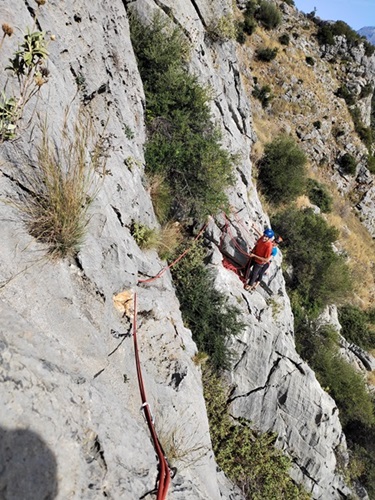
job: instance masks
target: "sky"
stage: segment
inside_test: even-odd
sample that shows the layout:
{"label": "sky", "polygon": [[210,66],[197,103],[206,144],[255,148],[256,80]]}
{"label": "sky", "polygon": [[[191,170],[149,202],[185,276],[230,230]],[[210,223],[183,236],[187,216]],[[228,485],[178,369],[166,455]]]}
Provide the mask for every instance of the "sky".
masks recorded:
{"label": "sky", "polygon": [[370,26],[375,27],[375,0],[294,0],[297,9],[305,13],[312,12],[316,7],[316,15],[323,20],[332,20],[334,21],[341,20],[345,22],[353,29],[357,31],[361,28]]}

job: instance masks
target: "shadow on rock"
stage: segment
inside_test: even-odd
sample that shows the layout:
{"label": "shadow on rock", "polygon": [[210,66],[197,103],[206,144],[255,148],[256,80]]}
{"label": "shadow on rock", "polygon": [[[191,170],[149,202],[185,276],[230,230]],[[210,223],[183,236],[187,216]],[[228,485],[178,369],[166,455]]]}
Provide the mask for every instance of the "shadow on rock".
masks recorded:
{"label": "shadow on rock", "polygon": [[38,499],[51,500],[57,496],[58,487],[57,482],[57,465],[55,456],[45,443],[35,432],[23,429],[13,430],[8,430],[0,427],[0,498],[3,500],[34,500]]}

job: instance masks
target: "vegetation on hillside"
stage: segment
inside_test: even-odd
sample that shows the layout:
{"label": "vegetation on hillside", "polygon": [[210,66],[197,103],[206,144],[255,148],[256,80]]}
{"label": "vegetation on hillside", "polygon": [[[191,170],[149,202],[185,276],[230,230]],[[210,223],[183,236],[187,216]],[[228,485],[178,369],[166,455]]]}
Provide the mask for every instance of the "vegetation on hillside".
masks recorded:
{"label": "vegetation on hillside", "polygon": [[[258,180],[263,193],[275,211],[272,219],[275,230],[286,236],[284,250],[289,267],[286,276],[295,315],[296,338],[301,354],[315,370],[322,384],[334,397],[340,409],[342,421],[348,430],[356,421],[370,430],[374,424],[373,402],[360,375],[340,357],[338,335],[328,327],[317,326],[316,318],[326,305],[334,303],[344,304],[351,291],[351,277],[345,254],[337,252],[333,247],[340,233],[328,224],[326,219],[310,210],[301,210],[291,204],[300,194],[307,194],[311,202],[319,207],[324,214],[335,210],[334,198],[324,183],[307,178],[307,157],[291,134],[277,134],[272,140],[264,143],[265,149],[258,166]],[[187,221],[193,219],[200,221],[226,204],[224,188],[232,183],[231,173],[235,159],[222,148],[218,132],[213,125],[209,111],[210,90],[198,84],[196,78],[188,73],[186,67],[187,49],[181,34],[156,18],[150,26],[144,27],[133,17],[131,23],[132,38],[145,88],[148,135],[146,150],[146,169],[151,185],[155,184],[154,204],[162,222],[178,216]],[[230,365],[230,354],[226,348],[226,338],[242,329],[237,310],[228,308],[225,297],[214,290],[213,279],[204,264],[205,250],[199,244],[172,271],[186,324],[190,327],[200,350],[208,354],[210,367],[218,372]],[[260,101],[263,112],[275,116],[278,110],[286,109],[302,116],[307,109],[313,119],[310,125],[317,131],[323,129],[329,117],[314,115],[314,104],[306,101],[301,108],[299,100],[283,104],[280,81],[275,87],[263,67],[286,62],[283,46],[288,48],[297,34],[271,33],[281,25],[282,17],[277,7],[269,2],[251,0],[246,5],[242,21],[236,22],[231,18],[220,19],[207,30],[213,44],[235,38],[242,44],[257,30],[263,41],[256,46],[254,60],[261,70],[262,80],[254,81],[253,96]],[[250,498],[270,494],[278,498],[272,484],[264,480],[259,493],[255,486],[247,459],[255,457],[254,451],[247,448],[247,437],[252,443],[256,434],[243,422],[235,422],[222,411],[220,417],[225,423],[227,429],[219,428],[214,411],[210,417],[211,432],[218,461],[228,475],[245,489]],[[344,100],[347,107],[345,118],[351,115],[356,133],[369,148],[372,143],[372,132],[361,123],[357,104],[371,88],[356,96],[343,84],[337,92],[337,98]],[[304,54],[301,60],[295,62],[301,86],[319,63],[318,57]],[[354,156],[346,152],[337,158],[342,174],[354,176],[357,164]],[[272,437],[262,436],[257,442],[270,447],[267,452],[263,448],[262,454],[268,457],[265,472],[275,461],[266,454],[273,449]],[[359,43],[340,22],[334,29],[334,36],[347,33],[350,43]],[[279,474],[286,471],[289,465],[282,458],[276,467],[279,486],[285,483]],[[358,335],[365,333],[371,342],[371,326],[358,331]],[[318,28],[318,38],[329,37],[327,30]],[[362,460],[370,451],[363,447],[357,451]],[[332,137],[339,143],[341,135],[332,130]],[[237,463],[231,460],[233,446],[236,450]],[[209,391],[206,386],[207,405],[211,404]],[[223,395],[222,408],[226,407],[226,399]],[[342,314],[349,312],[342,305]],[[283,498],[290,498],[285,489]],[[238,435],[246,438],[239,442]],[[216,433],[220,436],[216,445]]]}
{"label": "vegetation on hillside", "polygon": [[219,129],[214,125],[209,108],[210,98],[210,89],[200,84],[195,76],[188,72],[186,64],[188,56],[188,47],[180,30],[173,28],[159,16],[155,16],[151,24],[145,26],[133,15],[130,24],[131,30],[131,37],[144,87],[146,98],[146,114],[148,137],[145,153],[146,171],[150,178],[158,176],[162,185],[168,185],[164,192],[164,208],[159,212],[163,221],[178,218],[186,219],[190,217],[199,220],[204,220],[206,216],[226,207],[227,201],[225,190],[233,181],[232,171],[236,158],[222,147]]}

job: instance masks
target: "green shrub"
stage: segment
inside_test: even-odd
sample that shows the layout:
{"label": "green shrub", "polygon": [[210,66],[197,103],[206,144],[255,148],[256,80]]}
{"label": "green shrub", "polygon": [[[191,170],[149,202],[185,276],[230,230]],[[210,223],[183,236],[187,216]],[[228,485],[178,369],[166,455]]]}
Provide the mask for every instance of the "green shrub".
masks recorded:
{"label": "green shrub", "polygon": [[371,154],[367,156],[367,167],[369,171],[373,174],[375,174],[375,157]]}
{"label": "green shrub", "polygon": [[256,50],[256,56],[260,61],[269,62],[274,59],[275,59],[279,49],[275,48],[263,47]]}
{"label": "green shrub", "polygon": [[284,2],[285,3],[290,6],[295,6],[295,4],[294,0],[283,0]]}
{"label": "green shrub", "polygon": [[353,95],[345,85],[342,85],[336,90],[335,95],[338,97],[343,98],[348,106],[350,106],[354,105],[356,101],[354,96]]}
{"label": "green shrub", "polygon": [[178,29],[171,30],[157,15],[150,26],[144,26],[132,15],[130,22],[132,40],[144,86],[146,98],[148,138],[145,150],[146,172],[152,176],[158,175],[169,182],[171,201],[168,219],[194,217],[199,219],[216,212],[227,205],[225,190],[233,181],[232,168],[236,158],[221,147],[221,134],[213,123],[209,108],[210,92],[208,88],[200,85],[196,76],[189,74],[184,64],[187,54],[187,48]]}
{"label": "green shrub", "polygon": [[342,327],[342,335],[350,342],[352,342],[366,350],[375,348],[375,331],[374,326],[371,326],[372,321],[368,314],[357,307],[351,305],[347,305],[339,308],[339,321]]}
{"label": "green shrub", "polygon": [[360,99],[365,98],[373,94],[373,86],[370,82],[363,87],[361,89],[360,95],[359,97]]}
{"label": "green shrub", "polygon": [[304,310],[311,311],[319,311],[326,305],[332,303],[339,303],[349,294],[351,287],[351,282],[348,268],[343,257],[335,253],[332,248],[332,243],[339,237],[336,229],[329,226],[325,220],[310,209],[300,210],[288,208],[272,217],[272,225],[275,231],[285,237],[284,246],[287,262],[293,267],[293,274],[287,281],[289,289],[297,294],[297,301]]}
{"label": "green shrub", "polygon": [[250,428],[249,423],[244,419],[240,419],[236,422],[230,417],[228,403],[228,391],[219,377],[206,369],[203,372],[203,384],[212,445],[217,463],[229,478],[239,486],[248,500],[280,499],[293,500],[308,500],[311,496],[294,484],[288,473],[291,463],[290,459],[274,446],[276,435],[271,433],[260,434]]}
{"label": "green shrub", "polygon": [[210,24],[207,28],[207,32],[212,41],[219,42],[224,42],[230,40],[235,39],[237,35],[237,31],[235,23],[232,15],[228,14],[221,17]]}
{"label": "green shrub", "polygon": [[[370,151],[372,146],[373,140],[373,132],[372,132],[374,124],[372,115],[372,120],[371,127],[367,127],[363,124],[359,108],[356,106],[349,109],[350,113],[352,117],[355,130],[362,141]],[[372,101],[372,107],[373,105],[373,99]]]}
{"label": "green shrub", "polygon": [[320,348],[319,355],[315,357],[315,361],[312,368],[318,372],[318,378],[323,387],[329,388],[329,392],[335,400],[340,411],[340,420],[344,426],[351,422],[358,421],[367,424],[375,424],[373,402],[371,396],[368,392],[362,375],[358,372],[338,354],[326,349]]}
{"label": "green shrub", "polygon": [[351,154],[347,153],[345,153],[340,159],[339,161],[341,169],[342,169],[343,173],[350,175],[354,175],[356,171],[357,163],[355,159]]}
{"label": "green shrub", "polygon": [[318,131],[321,127],[321,122],[322,121],[318,120],[313,122],[313,125]]}
{"label": "green shrub", "polygon": [[375,46],[371,43],[366,40],[363,41],[363,42],[365,49],[365,54],[367,57],[371,57],[375,52]]}
{"label": "green shrub", "polygon": [[360,463],[358,469],[355,479],[366,488],[369,498],[375,498],[375,425],[369,426],[357,421],[345,426],[344,431],[351,449],[351,458],[349,466],[355,461]]}
{"label": "green shrub", "polygon": [[266,0],[260,0],[259,4],[259,8],[255,11],[255,17],[265,28],[269,30],[277,28],[281,24],[282,16],[280,11],[277,6],[270,2]]}
{"label": "green shrub", "polygon": [[314,66],[315,65],[315,61],[314,58],[313,58],[310,56],[306,56],[306,58],[305,59],[307,64],[311,66]]}
{"label": "green shrub", "polygon": [[334,23],[324,22],[326,21],[321,21],[318,29],[317,36],[318,40],[321,45],[327,44],[332,45],[335,43],[334,38],[336,36],[345,36],[349,45],[353,46],[358,44],[361,40],[360,35],[353,30],[350,26],[343,21],[339,20]]}
{"label": "green shrub", "polygon": [[320,45],[334,45],[335,42],[333,33],[329,24],[322,24],[318,29],[317,34],[317,38]]}
{"label": "green shrub", "polygon": [[246,41],[247,38],[244,30],[245,28],[245,23],[243,22],[237,22],[236,27],[236,40],[239,44],[243,45]]}
{"label": "green shrub", "polygon": [[256,28],[257,24],[255,20],[252,16],[248,15],[245,15],[243,25],[243,31],[249,36],[253,34]]}
{"label": "green shrub", "polygon": [[154,248],[157,246],[158,239],[158,235],[157,230],[144,225],[140,224],[134,222],[131,227],[131,233],[137,244],[142,250]]}
{"label": "green shrub", "polygon": [[322,211],[327,213],[331,211],[333,202],[332,196],[329,193],[327,187],[313,179],[308,179],[307,184],[307,193],[309,198],[311,202],[319,207]]}
{"label": "green shrub", "polygon": [[287,46],[288,46],[290,42],[290,38],[288,34],[284,33],[279,38],[280,45],[281,44]]}
{"label": "green shrub", "polygon": [[229,336],[239,334],[245,325],[239,320],[239,310],[228,304],[226,296],[215,289],[213,275],[204,264],[205,250],[200,246],[195,244],[184,257],[172,270],[177,295],[179,299],[182,313],[185,323],[192,331],[193,337],[199,350],[208,354],[211,366],[217,371],[228,368],[230,363],[230,356],[225,343]]}
{"label": "green shrub", "polygon": [[367,425],[375,424],[373,402],[371,396],[367,390],[363,376],[341,357],[339,353],[338,334],[330,325],[318,326],[314,321],[308,320],[306,317],[296,325],[296,344],[299,352],[316,373],[317,377],[321,384],[334,398],[340,411],[340,420],[345,426],[352,422],[361,422]]}
{"label": "green shrub", "polygon": [[289,136],[282,135],[277,137],[270,143],[266,144],[265,148],[265,152],[260,164],[259,175],[259,181],[266,196],[272,203],[277,204],[291,201],[303,192],[305,185],[305,166],[307,159],[305,154]]}
{"label": "green shrub", "polygon": [[257,85],[255,85],[252,95],[256,98],[261,102],[263,108],[266,108],[269,104],[273,98],[272,92],[270,87],[267,85],[260,87]]}

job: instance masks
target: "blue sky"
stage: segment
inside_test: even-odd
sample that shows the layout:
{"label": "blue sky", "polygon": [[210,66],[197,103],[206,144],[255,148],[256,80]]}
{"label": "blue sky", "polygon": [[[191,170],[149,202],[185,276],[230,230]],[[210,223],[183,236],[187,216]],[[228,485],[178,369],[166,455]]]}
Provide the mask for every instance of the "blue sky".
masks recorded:
{"label": "blue sky", "polygon": [[296,8],[305,13],[312,12],[316,6],[316,15],[324,20],[340,20],[344,21],[355,30],[358,30],[363,27],[368,26],[375,27],[375,0],[294,0]]}

